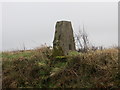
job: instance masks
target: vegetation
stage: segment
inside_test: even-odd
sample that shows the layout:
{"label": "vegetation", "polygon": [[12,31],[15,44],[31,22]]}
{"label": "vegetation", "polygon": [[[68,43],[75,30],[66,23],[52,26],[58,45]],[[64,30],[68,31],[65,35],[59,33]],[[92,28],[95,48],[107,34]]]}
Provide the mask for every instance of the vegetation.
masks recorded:
{"label": "vegetation", "polygon": [[71,52],[66,56],[61,56],[51,57],[52,53],[52,49],[48,47],[43,47],[33,50],[18,51],[12,52],[3,52],[0,56],[1,57],[2,57],[3,80],[3,88],[116,88],[120,87],[120,74],[118,71],[118,49],[113,49],[95,50],[97,51],[90,50],[86,53],[78,52]]}

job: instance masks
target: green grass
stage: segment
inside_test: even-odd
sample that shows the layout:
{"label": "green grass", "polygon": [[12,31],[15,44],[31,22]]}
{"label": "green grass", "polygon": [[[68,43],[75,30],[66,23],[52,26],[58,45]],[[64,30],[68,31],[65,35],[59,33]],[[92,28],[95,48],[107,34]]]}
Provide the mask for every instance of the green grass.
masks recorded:
{"label": "green grass", "polygon": [[3,52],[2,55],[0,53],[0,57],[2,57],[3,77],[3,81],[2,81],[4,89],[5,88],[116,88],[120,87],[120,74],[118,70],[118,50],[116,49],[108,49],[100,51],[101,50],[94,51],[90,51],[86,53],[70,52],[68,56],[62,56],[50,57],[52,53],[52,50],[46,47],[41,48],[29,51],[25,51],[21,52],[20,51],[16,52]]}
{"label": "green grass", "polygon": [[9,52],[3,52],[0,56],[0,57],[10,59],[17,59],[21,57],[29,57],[33,54],[32,50],[30,53],[30,51],[26,51],[24,52],[19,52],[15,53]]}

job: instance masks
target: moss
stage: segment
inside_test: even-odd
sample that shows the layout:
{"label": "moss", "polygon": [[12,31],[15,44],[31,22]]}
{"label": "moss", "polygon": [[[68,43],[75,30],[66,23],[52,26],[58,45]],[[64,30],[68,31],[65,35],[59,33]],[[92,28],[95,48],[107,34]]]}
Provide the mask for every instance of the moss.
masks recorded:
{"label": "moss", "polygon": [[76,51],[71,51],[67,54],[70,56],[73,56],[80,55],[80,53]]}
{"label": "moss", "polygon": [[52,58],[53,57],[60,56],[64,56],[64,53],[61,47],[59,46],[57,46],[53,48]]}

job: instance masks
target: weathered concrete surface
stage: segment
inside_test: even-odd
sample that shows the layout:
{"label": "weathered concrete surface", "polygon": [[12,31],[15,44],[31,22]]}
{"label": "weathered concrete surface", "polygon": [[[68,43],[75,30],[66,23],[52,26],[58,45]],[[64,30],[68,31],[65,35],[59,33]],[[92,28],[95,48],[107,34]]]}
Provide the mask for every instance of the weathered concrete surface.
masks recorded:
{"label": "weathered concrete surface", "polygon": [[72,26],[71,22],[67,21],[58,21],[56,24],[55,30],[55,34],[53,44],[53,49],[61,53],[62,54],[67,55],[69,51],[75,51],[76,49],[75,48],[75,44],[74,39]]}

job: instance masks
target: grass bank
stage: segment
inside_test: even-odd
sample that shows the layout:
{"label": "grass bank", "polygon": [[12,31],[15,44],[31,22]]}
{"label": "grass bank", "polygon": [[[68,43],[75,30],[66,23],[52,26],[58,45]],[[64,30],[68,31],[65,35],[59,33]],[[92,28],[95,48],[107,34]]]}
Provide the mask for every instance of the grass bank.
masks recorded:
{"label": "grass bank", "polygon": [[109,49],[93,51],[90,51],[86,53],[71,52],[68,56],[59,56],[55,58],[50,57],[52,53],[52,50],[47,47],[41,47],[41,48],[33,50],[25,51],[5,52],[3,52],[0,56],[1,57],[2,57],[3,80],[3,88],[116,88],[120,87],[120,74],[118,68],[118,50],[116,49]]}

